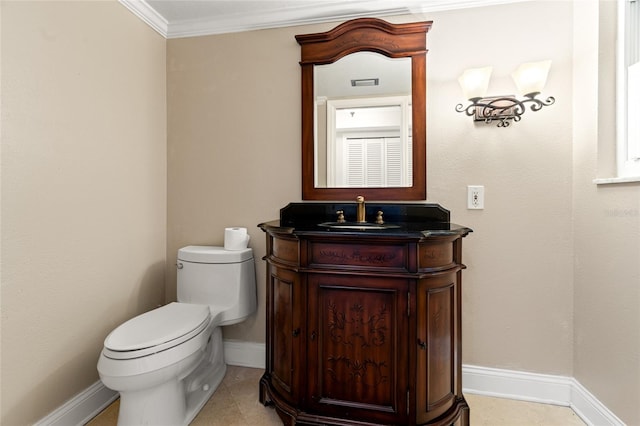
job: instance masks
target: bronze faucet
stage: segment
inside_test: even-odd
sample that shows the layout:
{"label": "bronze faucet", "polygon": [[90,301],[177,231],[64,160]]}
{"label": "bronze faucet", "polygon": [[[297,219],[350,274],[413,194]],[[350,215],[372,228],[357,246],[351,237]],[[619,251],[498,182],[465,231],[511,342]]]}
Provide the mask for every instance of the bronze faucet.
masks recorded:
{"label": "bronze faucet", "polygon": [[357,207],[357,220],[355,220],[359,223],[364,223],[366,222],[365,211],[365,200],[363,196],[360,195],[356,197]]}

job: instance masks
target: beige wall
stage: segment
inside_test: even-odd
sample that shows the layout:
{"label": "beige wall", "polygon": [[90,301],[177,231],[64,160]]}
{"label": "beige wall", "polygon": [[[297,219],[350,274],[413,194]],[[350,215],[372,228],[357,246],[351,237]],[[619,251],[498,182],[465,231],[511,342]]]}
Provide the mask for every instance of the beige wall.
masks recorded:
{"label": "beige wall", "polygon": [[96,364],[105,337],[116,325],[163,302],[166,237],[166,41],[117,2],[1,2],[2,71],[2,305],[1,424],[7,426],[31,424],[98,380]]}
{"label": "beige wall", "polygon": [[[640,299],[640,183],[595,186],[591,181],[595,177],[612,177],[615,154],[612,143],[615,139],[614,115],[611,107],[614,101],[614,68],[615,52],[611,47],[615,38],[615,3],[603,2],[600,7],[601,17],[598,25],[598,4],[578,8],[576,14],[582,25],[576,25],[575,74],[574,84],[576,88],[574,126],[574,268],[575,274],[574,313],[574,377],[628,425],[640,425]],[[600,39],[600,49],[589,49]]]}
{"label": "beige wall", "polygon": [[[225,338],[264,343],[265,335],[264,315],[265,301],[264,285],[265,269],[261,257],[265,255],[264,234],[256,227],[259,223],[278,218],[279,209],[289,202],[300,199],[301,178],[300,119],[300,78],[298,46],[294,38],[297,29],[287,28],[207,37],[168,40],[167,53],[168,139],[168,188],[167,259],[175,259],[178,248],[190,244],[223,244],[224,227],[243,226],[248,228],[257,266],[259,311],[243,323],[225,328]],[[176,262],[167,261],[167,301],[176,298]]]}
{"label": "beige wall", "polygon": [[[572,8],[570,2],[525,3],[449,12],[433,15],[434,25],[429,39],[427,120],[428,136],[428,198],[452,210],[452,221],[472,227],[475,231],[464,242],[463,260],[469,268],[464,272],[463,362],[467,364],[555,374],[572,375],[573,307],[571,199],[572,33]],[[463,98],[456,78],[467,68],[492,65],[493,71],[488,94],[502,95],[514,93],[515,88],[510,75],[520,63],[551,58],[553,62],[546,90],[558,99],[554,105],[536,113],[527,112],[521,121],[505,129],[483,125],[474,125],[471,119],[454,111],[454,106]],[[466,185],[485,185],[485,210],[466,210]],[[545,31],[532,33],[522,28],[524,22],[544,22]],[[479,34],[470,22],[481,23]]]}

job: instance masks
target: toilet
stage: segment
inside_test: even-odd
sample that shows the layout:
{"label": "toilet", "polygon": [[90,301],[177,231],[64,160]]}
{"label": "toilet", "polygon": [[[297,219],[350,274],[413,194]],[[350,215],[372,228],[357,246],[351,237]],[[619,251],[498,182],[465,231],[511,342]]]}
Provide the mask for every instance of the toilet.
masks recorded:
{"label": "toilet", "polygon": [[226,370],[221,327],[243,321],[257,309],[254,257],[252,249],[226,250],[222,247],[206,246],[188,246],[178,250],[177,271],[177,301],[140,315],[120,325],[107,336],[97,366],[100,378],[105,386],[120,393],[118,425],[188,425],[209,399],[224,377]]}

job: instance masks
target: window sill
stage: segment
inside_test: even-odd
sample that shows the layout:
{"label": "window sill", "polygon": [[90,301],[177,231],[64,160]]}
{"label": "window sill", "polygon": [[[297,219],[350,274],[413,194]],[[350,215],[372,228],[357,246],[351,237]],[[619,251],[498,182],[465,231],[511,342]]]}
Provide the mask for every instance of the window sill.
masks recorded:
{"label": "window sill", "polygon": [[640,176],[629,176],[627,177],[623,177],[601,178],[597,178],[593,180],[593,183],[600,185],[610,184],[633,183],[640,183]]}

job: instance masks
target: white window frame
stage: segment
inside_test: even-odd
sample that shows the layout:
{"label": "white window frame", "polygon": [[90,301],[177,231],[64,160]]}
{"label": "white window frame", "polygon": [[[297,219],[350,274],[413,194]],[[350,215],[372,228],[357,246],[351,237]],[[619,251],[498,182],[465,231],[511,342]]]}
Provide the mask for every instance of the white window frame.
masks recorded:
{"label": "white window frame", "polygon": [[[635,32],[630,30],[631,8],[640,9],[640,0],[618,0],[617,29],[616,82],[616,116],[617,154],[617,176],[623,178],[640,177],[640,104],[637,100],[640,95],[640,90],[633,85],[638,83],[629,80],[628,70],[631,65],[629,51],[631,45],[636,49],[640,49],[640,40],[636,40],[634,45],[631,37],[638,37],[640,29],[636,28]],[[636,102],[629,103],[630,95],[636,96]],[[635,21],[635,27],[640,26],[640,22]],[[640,54],[634,60],[638,61]]]}

